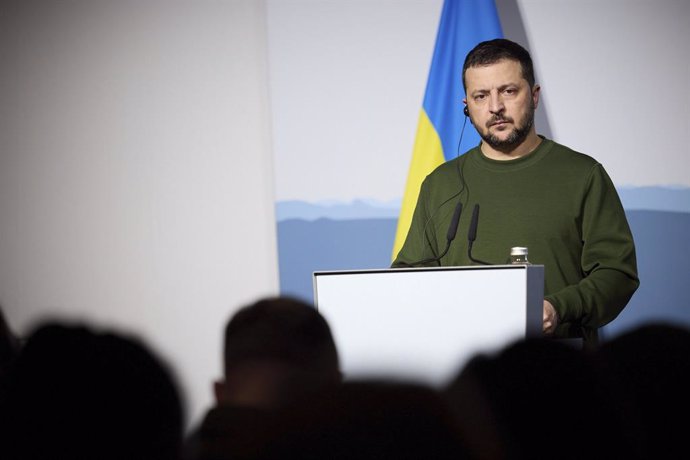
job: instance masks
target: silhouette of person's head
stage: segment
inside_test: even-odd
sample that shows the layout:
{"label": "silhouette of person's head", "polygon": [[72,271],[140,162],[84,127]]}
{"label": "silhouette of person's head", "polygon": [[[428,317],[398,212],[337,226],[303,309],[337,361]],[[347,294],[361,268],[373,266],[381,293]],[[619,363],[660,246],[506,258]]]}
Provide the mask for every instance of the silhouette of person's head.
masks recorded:
{"label": "silhouette of person's head", "polygon": [[671,458],[685,450],[686,424],[682,422],[690,411],[690,328],[666,323],[656,322],[638,326],[611,339],[600,346],[598,354],[605,375],[611,378],[611,387],[615,389],[616,395],[638,424],[638,436],[644,439],[646,452],[653,458]]}
{"label": "silhouette of person's head", "polygon": [[328,324],[313,306],[296,299],[284,297],[263,299],[238,311],[230,320],[225,329],[224,357],[225,379],[216,383],[216,397],[219,404],[254,407],[268,409],[280,408],[323,388],[339,383],[341,379],[337,350]]}
{"label": "silhouette of person's head", "polygon": [[8,391],[9,396],[5,415],[10,424],[5,432],[9,458],[36,459],[54,458],[145,459],[175,459],[179,454],[183,425],[181,401],[171,374],[161,361],[139,340],[112,332],[98,333],[87,327],[51,323],[40,326],[29,336],[13,368]]}
{"label": "silhouette of person's head", "polygon": [[188,437],[185,447],[185,457],[193,459],[215,459],[219,458],[254,459],[279,434],[283,432],[282,414],[290,411],[306,400],[311,404],[316,394],[331,390],[341,383],[338,355],[329,325],[313,306],[296,299],[285,297],[272,297],[262,299],[237,311],[226,324],[224,338],[224,378],[214,383],[217,405],[208,411],[199,428]]}
{"label": "silhouette of person's head", "polygon": [[459,420],[461,431],[478,458],[497,459],[565,458],[579,459],[595,454],[603,457],[621,455],[628,458],[619,412],[608,400],[608,394],[602,386],[594,365],[587,354],[569,345],[547,339],[537,338],[519,340],[508,345],[494,355],[478,354],[471,359],[446,389],[446,395]]}

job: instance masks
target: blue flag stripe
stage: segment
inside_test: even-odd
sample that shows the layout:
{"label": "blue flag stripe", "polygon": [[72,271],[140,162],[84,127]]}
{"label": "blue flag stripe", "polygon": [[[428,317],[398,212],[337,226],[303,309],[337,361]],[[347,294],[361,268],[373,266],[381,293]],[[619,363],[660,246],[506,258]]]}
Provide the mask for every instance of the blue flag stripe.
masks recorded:
{"label": "blue flag stripe", "polygon": [[[445,160],[453,159],[458,153],[458,143],[464,116],[462,112],[464,93],[462,86],[462,67],[466,54],[481,41],[502,37],[502,31],[494,0],[445,0],[443,8],[423,105],[426,112],[441,139]],[[463,153],[479,143],[480,138],[473,126],[468,122],[463,135],[463,140],[459,153]]]}

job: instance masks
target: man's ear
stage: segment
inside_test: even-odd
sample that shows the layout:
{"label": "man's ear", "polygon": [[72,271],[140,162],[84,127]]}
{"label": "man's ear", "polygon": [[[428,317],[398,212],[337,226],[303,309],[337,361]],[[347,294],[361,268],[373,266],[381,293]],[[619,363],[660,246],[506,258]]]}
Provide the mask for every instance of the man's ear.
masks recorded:
{"label": "man's ear", "polygon": [[532,89],[532,99],[534,110],[538,107],[540,96],[540,86],[536,84],[535,84],[533,88]]}

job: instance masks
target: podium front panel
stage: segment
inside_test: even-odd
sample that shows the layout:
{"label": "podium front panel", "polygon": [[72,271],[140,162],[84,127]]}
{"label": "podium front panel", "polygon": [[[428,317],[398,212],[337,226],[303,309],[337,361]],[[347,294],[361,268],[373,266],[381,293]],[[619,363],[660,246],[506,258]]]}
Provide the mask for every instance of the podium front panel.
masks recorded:
{"label": "podium front panel", "polygon": [[514,340],[541,333],[543,293],[543,265],[507,265],[503,266],[487,266],[313,272],[315,306],[329,323],[338,349],[345,377],[385,377],[410,379],[441,386],[455,375],[472,355],[481,352],[490,353]]}

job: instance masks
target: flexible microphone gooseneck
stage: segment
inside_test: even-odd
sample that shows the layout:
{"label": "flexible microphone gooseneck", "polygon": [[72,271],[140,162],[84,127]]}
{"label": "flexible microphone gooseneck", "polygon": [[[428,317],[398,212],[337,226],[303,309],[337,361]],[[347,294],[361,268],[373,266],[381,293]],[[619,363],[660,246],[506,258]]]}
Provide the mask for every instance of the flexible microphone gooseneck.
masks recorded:
{"label": "flexible microphone gooseneck", "polygon": [[411,264],[406,264],[411,267],[426,264],[433,262],[439,262],[440,266],[440,259],[446,255],[450,247],[450,246],[456,235],[460,217],[462,210],[462,202],[458,201],[453,214],[446,236],[447,242],[446,246],[444,250],[439,256],[425,259]]}
{"label": "flexible microphone gooseneck", "polygon": [[475,204],[473,210],[471,221],[468,232],[468,246],[467,251],[468,257],[471,261],[480,264],[487,265],[491,265],[493,264],[477,259],[473,258],[471,253],[473,244],[476,238],[478,222],[479,212],[479,204]]}

